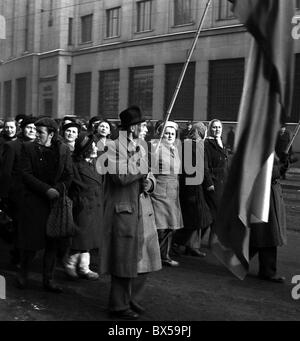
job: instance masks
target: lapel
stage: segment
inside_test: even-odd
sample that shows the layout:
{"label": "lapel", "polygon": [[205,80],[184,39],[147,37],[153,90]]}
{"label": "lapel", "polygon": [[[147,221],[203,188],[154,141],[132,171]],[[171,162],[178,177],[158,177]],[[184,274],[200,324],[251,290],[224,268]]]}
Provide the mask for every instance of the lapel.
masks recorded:
{"label": "lapel", "polygon": [[208,139],[209,143],[213,146],[213,148],[220,152],[225,156],[227,157],[226,149],[223,146],[223,148],[219,146],[216,140],[214,139],[210,139],[210,138]]}

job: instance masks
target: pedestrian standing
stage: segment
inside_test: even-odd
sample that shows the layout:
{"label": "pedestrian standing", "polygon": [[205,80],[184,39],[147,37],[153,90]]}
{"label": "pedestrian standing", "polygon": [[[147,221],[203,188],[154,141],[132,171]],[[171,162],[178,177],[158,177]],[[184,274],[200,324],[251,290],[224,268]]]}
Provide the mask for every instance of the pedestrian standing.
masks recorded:
{"label": "pedestrian standing", "polygon": [[[210,210],[214,223],[216,219],[218,210],[221,209],[220,204],[221,196],[222,196],[228,171],[228,154],[225,146],[223,145],[222,138],[223,127],[221,121],[217,119],[213,119],[209,124],[208,129],[208,135],[204,142],[205,158],[205,165],[207,177],[205,183],[204,181],[205,198]],[[202,234],[204,234],[206,230],[204,228]],[[212,228],[213,230],[213,223]]]}
{"label": "pedestrian standing", "polygon": [[140,109],[134,105],[120,113],[121,129],[119,137],[109,145],[108,176],[104,205],[104,222],[103,237],[100,256],[100,272],[111,274],[111,284],[109,302],[109,311],[113,317],[130,320],[137,319],[144,310],[141,304],[147,277],[147,273],[139,274],[138,265],[142,258],[143,250],[143,222],[140,209],[140,194],[153,190],[154,184],[151,175],[147,176],[148,166],[140,147],[135,140],[139,135],[142,128],[141,124],[145,121]]}
{"label": "pedestrian standing", "polygon": [[43,260],[43,285],[45,290],[56,293],[62,292],[62,288],[57,285],[53,280],[54,272],[56,263],[57,253],[68,246],[68,239],[62,238],[52,239],[46,236],[46,226],[51,207],[51,202],[59,197],[63,193],[64,188],[68,188],[72,181],[73,174],[71,157],[69,148],[57,139],[58,129],[58,125],[53,119],[45,117],[35,122],[37,130],[37,136],[34,143],[24,143],[22,151],[21,164],[22,178],[24,185],[24,201],[22,205],[20,223],[18,229],[18,246],[21,251],[21,265],[17,280],[18,288],[25,288],[27,284],[30,265],[38,250],[45,249]]}
{"label": "pedestrian standing", "polygon": [[101,175],[97,173],[94,162],[97,157],[97,148],[95,139],[92,134],[81,133],[75,143],[75,147],[73,155],[73,167],[74,177],[69,190],[69,195],[73,202],[73,213],[74,221],[78,228],[78,232],[72,239],[70,252],[65,261],[65,270],[68,276],[74,279],[81,277],[90,280],[95,280],[99,278],[98,273],[90,270],[90,250],[99,249],[101,240],[103,219],[103,206],[102,183]]}
{"label": "pedestrian standing", "polygon": [[[166,122],[165,131],[158,150],[156,141],[152,146],[153,156],[152,154],[153,170],[156,180],[156,187],[151,196],[160,245],[162,264],[168,266],[178,266],[180,263],[170,258],[170,253],[173,235],[175,231],[183,227],[183,222],[179,197],[179,181],[178,176],[180,172],[180,157],[175,143],[178,127],[177,123],[170,121]],[[158,127],[158,134],[160,135],[163,128],[163,122]]]}

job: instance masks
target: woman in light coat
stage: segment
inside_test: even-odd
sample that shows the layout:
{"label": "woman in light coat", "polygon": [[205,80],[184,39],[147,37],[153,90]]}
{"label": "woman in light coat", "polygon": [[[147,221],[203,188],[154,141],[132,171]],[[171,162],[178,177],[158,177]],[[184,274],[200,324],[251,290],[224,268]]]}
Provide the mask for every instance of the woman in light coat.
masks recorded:
{"label": "woman in light coat", "polygon": [[[152,150],[153,172],[156,178],[156,187],[151,196],[154,212],[155,220],[158,231],[160,245],[162,264],[168,266],[177,266],[180,264],[176,261],[171,259],[169,253],[171,246],[174,231],[183,227],[183,222],[179,198],[179,184],[178,175],[180,171],[180,159],[178,150],[175,144],[176,134],[178,129],[178,125],[175,122],[169,121],[166,124],[165,130],[161,144],[157,151],[157,143],[152,144]],[[158,127],[157,131],[160,135],[163,128],[163,123]]]}

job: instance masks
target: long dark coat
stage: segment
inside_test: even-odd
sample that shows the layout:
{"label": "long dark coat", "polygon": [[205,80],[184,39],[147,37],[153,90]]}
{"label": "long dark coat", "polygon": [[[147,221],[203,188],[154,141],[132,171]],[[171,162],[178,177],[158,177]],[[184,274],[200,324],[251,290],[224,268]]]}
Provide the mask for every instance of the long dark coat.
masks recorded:
{"label": "long dark coat", "polygon": [[[138,272],[138,263],[142,258],[143,233],[142,220],[139,215],[140,210],[139,201],[139,197],[142,192],[142,186],[145,175],[138,172],[133,161],[126,174],[121,174],[120,168],[129,166],[129,159],[135,156],[141,158],[140,152],[133,146],[128,146],[126,140],[118,138],[114,143],[109,145],[109,167],[110,171],[107,177],[106,189],[104,197],[104,224],[102,245],[100,255],[100,273],[107,273],[119,277],[133,278],[137,276]],[[114,168],[117,164],[118,168]]]}
{"label": "long dark coat", "polygon": [[3,146],[3,152],[2,156],[3,164],[1,168],[0,177],[0,197],[5,198],[10,197],[14,201],[19,201],[20,197],[23,190],[23,186],[20,167],[21,150],[24,142],[21,138],[16,138],[18,139],[12,141],[6,142]]}
{"label": "long dark coat", "polygon": [[103,204],[102,181],[102,177],[97,172],[93,163],[89,163],[84,160],[79,161],[74,161],[73,164],[74,178],[69,190],[69,195],[73,202],[73,214],[74,220],[79,229],[78,233],[72,238],[71,248],[77,250],[87,250],[99,248],[100,244],[103,219]]}
{"label": "long dark coat", "polygon": [[40,146],[36,143],[27,142],[23,144],[21,163],[21,168],[24,185],[24,201],[21,210],[21,217],[18,232],[18,246],[22,249],[36,251],[45,248],[46,232],[46,225],[50,210],[50,202],[45,193],[52,187],[56,188],[61,193],[63,182],[67,189],[71,183],[73,175],[72,162],[69,147],[57,141],[57,152],[59,156],[57,171],[53,180],[54,186],[40,180],[44,178],[42,172]]}
{"label": "long dark coat", "polygon": [[[205,157],[205,166],[207,175],[206,180],[203,184],[205,192],[205,197],[213,218],[215,220],[223,192],[228,171],[228,154],[225,148],[221,148],[218,144],[216,140],[212,138],[207,138],[204,143]],[[212,185],[214,185],[214,192],[208,192],[207,188]]]}
{"label": "long dark coat", "polygon": [[274,165],[273,169],[270,202],[269,220],[268,223],[260,223],[251,225],[250,234],[250,245],[257,248],[262,247],[273,247],[282,246],[287,243],[286,234],[286,214],[281,185],[278,181],[280,177],[279,167],[278,165]]}
{"label": "long dark coat", "polygon": [[[210,210],[206,202],[203,189],[203,181],[207,184],[207,173],[204,167],[204,141],[186,140],[185,139],[184,144],[191,143],[191,154],[189,158],[185,157],[185,153],[189,151],[183,145],[182,162],[182,173],[180,176],[180,202],[184,225],[184,229],[197,230],[208,227],[212,222]],[[188,174],[188,166],[196,167],[196,162],[198,162],[196,173]],[[190,179],[197,180],[197,184],[193,185],[186,182]],[[184,163],[189,161],[190,165]],[[196,158],[196,153],[198,154]]]}

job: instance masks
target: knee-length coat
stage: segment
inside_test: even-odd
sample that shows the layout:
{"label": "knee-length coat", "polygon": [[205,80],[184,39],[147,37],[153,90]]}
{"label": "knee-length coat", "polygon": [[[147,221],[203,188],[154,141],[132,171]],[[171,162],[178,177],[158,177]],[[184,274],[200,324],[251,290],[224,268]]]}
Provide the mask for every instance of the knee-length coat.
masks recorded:
{"label": "knee-length coat", "polygon": [[[141,215],[140,196],[143,191],[143,184],[146,174],[140,171],[138,164],[134,159],[143,161],[143,156],[140,149],[133,143],[128,144],[126,139],[120,137],[109,145],[108,154],[108,166],[109,172],[106,179],[107,181],[104,196],[104,219],[103,236],[100,251],[100,265],[99,272],[103,274],[107,273],[119,277],[133,278],[137,276],[140,271],[139,264],[143,256],[144,233],[143,220]],[[158,247],[155,257],[160,257]]]}
{"label": "knee-length coat", "polygon": [[[159,148],[156,155],[153,154],[152,160],[153,162],[152,169],[155,175],[156,181],[156,187],[151,196],[157,229],[168,229],[175,230],[183,227],[183,221],[179,197],[179,175],[181,167],[181,163],[177,147],[175,146],[170,147],[162,143]],[[156,150],[155,145],[152,150]]]}
{"label": "knee-length coat", "polygon": [[87,250],[99,248],[101,239],[103,220],[103,202],[102,179],[101,175],[97,173],[94,163],[90,163],[84,160],[74,161],[73,166],[74,177],[69,190],[69,196],[73,202],[73,215],[74,221],[78,228],[78,232],[72,239],[71,248],[77,250]]}
{"label": "knee-length coat", "polygon": [[[205,192],[205,197],[213,218],[215,221],[221,198],[223,192],[228,171],[228,155],[227,151],[225,147],[221,147],[214,138],[205,138],[204,146],[205,154],[205,171],[207,175],[205,180],[203,184]],[[212,192],[206,189],[212,185],[214,186],[214,191]]]}
{"label": "knee-length coat", "polygon": [[51,188],[55,188],[62,193],[62,182],[68,188],[71,183],[73,175],[72,162],[69,148],[57,140],[55,147],[57,154],[58,160],[56,173],[53,179],[53,185],[43,181],[45,168],[42,165],[43,161],[40,146],[34,142],[24,142],[21,154],[20,166],[22,174],[22,178],[24,185],[24,192],[23,196],[24,200],[21,207],[20,218],[20,222],[18,228],[18,245],[21,249],[37,251],[44,248],[46,239],[46,225],[50,210],[50,201],[45,193]]}
{"label": "knee-length coat", "polygon": [[[200,141],[186,139],[183,143],[182,164],[182,173],[180,176],[180,202],[184,225],[184,229],[197,230],[208,227],[212,223],[212,219],[209,207],[205,199],[203,188],[203,182],[206,183],[207,174],[204,167],[204,140],[198,140]],[[194,173],[190,174],[191,165],[196,169]],[[193,180],[193,185],[191,180]]]}

